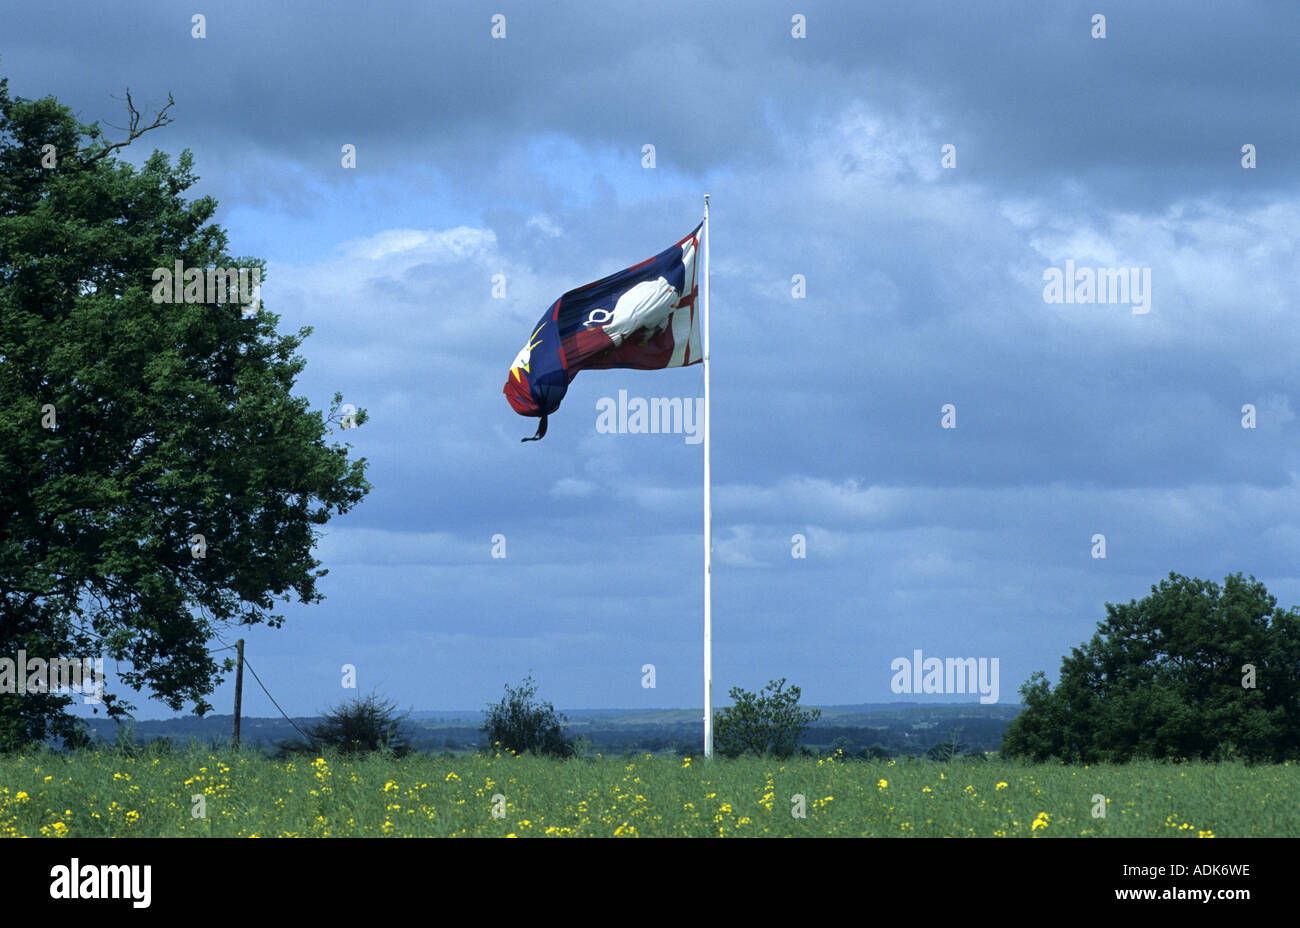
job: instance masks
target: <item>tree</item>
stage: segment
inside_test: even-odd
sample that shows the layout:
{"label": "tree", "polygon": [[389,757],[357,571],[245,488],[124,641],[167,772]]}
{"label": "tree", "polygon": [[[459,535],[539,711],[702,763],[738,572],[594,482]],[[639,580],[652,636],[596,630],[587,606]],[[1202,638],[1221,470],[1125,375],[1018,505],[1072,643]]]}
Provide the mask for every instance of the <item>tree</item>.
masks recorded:
{"label": "tree", "polygon": [[1178,759],[1219,759],[1237,756],[1252,761],[1279,761],[1300,757],[1300,612],[1280,609],[1262,584],[1239,573],[1226,577],[1223,585],[1171,573],[1147,598],[1124,605],[1105,604],[1108,616],[1087,645],[1063,659],[1058,685],[1053,691],[1042,672],[1035,672],[1020,689],[1025,708],[1006,729],[1000,753],[1043,761],[1053,756],[1071,763],[1122,762],[1137,758]]}
{"label": "tree", "polygon": [[758,695],[734,686],[728,693],[734,704],[719,711],[714,734],[716,748],[725,756],[734,757],[747,753],[788,757],[797,752],[799,741],[806,729],[820,717],[821,709],[799,710],[800,687],[792,685],[784,691],[785,677],[769,683]]}
{"label": "tree", "polygon": [[833,739],[828,749],[829,755],[842,761],[854,756],[856,751],[855,746],[849,738],[841,735]]}
{"label": "tree", "polygon": [[941,762],[948,762],[960,756],[961,752],[967,746],[960,741],[961,729],[950,729],[948,741],[936,743],[927,750],[927,757],[931,760]]}
{"label": "tree", "polygon": [[[0,656],[102,656],[116,662],[120,681],[138,692],[145,688],[176,711],[190,701],[199,715],[231,664],[208,653],[215,630],[237,623],[281,625],[273,600],[317,602],[316,527],[360,502],[369,490],[364,459],[348,461],[348,446],[325,443],[326,427],[337,416],[340,394],[327,418],[290,392],[306,362],[294,352],[311,330],[280,336],[277,316],[213,283],[215,271],[244,268],[246,281],[265,274],[264,261],[230,254],[226,231],[210,221],[218,205],[208,196],[188,202],[181,195],[197,181],[189,150],[175,163],[157,150],[137,169],[113,157],[129,141],[170,121],[165,107],[145,126],[129,95],[130,136],[110,145],[97,124],[83,125],[57,100],[11,98],[0,80]],[[66,711],[70,695],[0,695],[0,750],[57,736],[75,743],[85,734]],[[160,272],[170,273],[178,261],[188,270],[182,302],[155,302]],[[102,700],[108,716],[121,719],[134,707],[110,691]]]}
{"label": "tree", "polygon": [[489,747],[501,747],[520,754],[527,752],[561,757],[573,755],[575,744],[565,736],[564,726],[567,721],[565,716],[557,713],[550,702],[535,701],[537,688],[530,674],[518,688],[506,687],[506,694],[501,701],[485,709],[485,721],[481,729],[487,737]]}
{"label": "tree", "polygon": [[290,750],[312,750],[318,752],[325,748],[333,748],[345,755],[380,751],[401,757],[410,752],[409,739],[404,727],[408,720],[407,714],[397,715],[395,703],[372,694],[355,698],[326,713],[322,721],[308,727],[305,732],[309,741],[290,746]]}

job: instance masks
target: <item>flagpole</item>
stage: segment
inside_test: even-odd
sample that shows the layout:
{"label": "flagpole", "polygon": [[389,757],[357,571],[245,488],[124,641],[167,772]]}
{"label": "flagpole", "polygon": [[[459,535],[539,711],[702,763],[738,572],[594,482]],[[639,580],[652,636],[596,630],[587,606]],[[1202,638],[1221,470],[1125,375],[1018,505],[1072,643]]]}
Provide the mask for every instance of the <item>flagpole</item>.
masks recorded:
{"label": "flagpole", "polygon": [[710,379],[709,374],[710,354],[709,329],[709,194],[704,196],[703,247],[703,263],[702,320],[704,395],[703,438],[704,554],[704,754],[706,759],[713,757],[712,672],[711,614],[711,480],[710,457]]}

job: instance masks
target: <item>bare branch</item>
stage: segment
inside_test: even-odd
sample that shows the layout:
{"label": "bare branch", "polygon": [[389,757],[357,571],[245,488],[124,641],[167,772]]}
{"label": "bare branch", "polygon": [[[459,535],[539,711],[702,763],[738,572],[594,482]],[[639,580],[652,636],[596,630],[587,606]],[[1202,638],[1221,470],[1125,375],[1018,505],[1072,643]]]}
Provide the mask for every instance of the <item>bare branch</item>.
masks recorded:
{"label": "bare branch", "polygon": [[71,155],[85,155],[94,151],[85,162],[96,161],[105,158],[115,151],[125,147],[148,131],[170,124],[174,120],[166,113],[175,103],[170,91],[168,95],[168,103],[160,110],[155,110],[153,122],[141,128],[142,115],[136,107],[128,87],[125,98],[129,117],[129,127],[125,129],[107,124],[112,128],[129,132],[126,139],[97,150],[92,146],[66,153],[60,157]]}

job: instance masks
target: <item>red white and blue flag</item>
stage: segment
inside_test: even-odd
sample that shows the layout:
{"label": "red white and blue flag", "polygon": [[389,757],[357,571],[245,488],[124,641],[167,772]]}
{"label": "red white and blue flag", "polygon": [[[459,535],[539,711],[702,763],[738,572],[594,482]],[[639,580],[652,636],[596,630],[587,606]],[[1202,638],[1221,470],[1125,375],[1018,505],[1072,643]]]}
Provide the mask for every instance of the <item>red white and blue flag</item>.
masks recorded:
{"label": "red white and blue flag", "polygon": [[538,440],[546,434],[547,416],[558,408],[570,382],[583,369],[656,369],[692,365],[703,361],[697,300],[697,261],[703,222],[693,232],[655,257],[564,294],[545,312],[511,366],[503,391],[513,409],[521,415],[541,418],[536,435],[523,441]]}

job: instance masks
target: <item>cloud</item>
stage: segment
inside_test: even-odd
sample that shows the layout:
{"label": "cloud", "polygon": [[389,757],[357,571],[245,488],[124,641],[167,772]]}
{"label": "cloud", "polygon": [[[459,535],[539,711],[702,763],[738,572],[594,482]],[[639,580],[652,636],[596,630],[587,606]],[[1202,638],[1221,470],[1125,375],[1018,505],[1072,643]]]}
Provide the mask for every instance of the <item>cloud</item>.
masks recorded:
{"label": "cloud", "polygon": [[591,496],[595,490],[595,485],[589,481],[566,477],[556,480],[550,492],[552,496],[558,498],[585,498]]}
{"label": "cloud", "polygon": [[[500,393],[508,366],[539,316],[565,292],[657,253],[698,223],[703,192],[712,194],[711,398],[717,679],[744,679],[760,666],[801,681],[810,699],[888,698],[888,659],[920,643],[938,653],[1001,654],[1007,682],[1046,666],[1091,632],[1105,602],[1140,596],[1171,569],[1209,577],[1253,569],[1283,602],[1300,599],[1295,419],[1300,191],[1293,46],[1300,7],[1264,3],[1128,9],[1102,41],[1088,36],[1092,7],[929,1],[875,7],[808,3],[808,39],[790,38],[790,10],[774,0],[723,6],[676,0],[597,13],[573,2],[508,10],[508,39],[494,41],[482,9],[388,2],[301,9],[234,1],[209,14],[209,39],[198,41],[160,0],[120,9],[74,2],[7,14],[3,68],[16,95],[56,94],[85,118],[120,122],[122,86],[144,101],[175,92],[177,122],[125,151],[138,165],[152,146],[194,149],[201,181],[189,194],[216,196],[235,253],[269,258],[263,297],[286,331],[313,326],[296,392],[320,408],[336,390],[372,415],[364,427],[331,436],[367,459],[374,492],[320,542],[328,600],[262,645],[285,649],[284,675],[307,653],[333,672],[340,649],[385,666],[421,705],[472,706],[531,665],[555,681],[557,705],[628,705],[645,696],[630,669],[655,661],[665,704],[697,699],[701,450],[674,437],[596,434],[594,402],[603,395],[701,395],[703,371],[586,371],[575,379],[543,442],[522,444],[536,424],[513,414]],[[1152,268],[1151,313],[1113,305],[1044,303],[1042,272],[1064,264]],[[1258,146],[1259,168],[1239,166],[1244,142]],[[1258,405],[1257,429],[1241,429],[1242,404]],[[341,167],[341,145],[357,145],[357,169]],[[807,558],[789,557],[794,533],[807,535]],[[495,533],[508,537],[508,558],[490,558]],[[1096,532],[1107,535],[1107,559],[1089,555]],[[655,144],[657,167],[641,167],[642,145]],[[956,168],[941,167],[943,145],[956,146]],[[956,406],[956,429],[941,427],[944,405]],[[663,22],[687,23],[665,43]]]}

